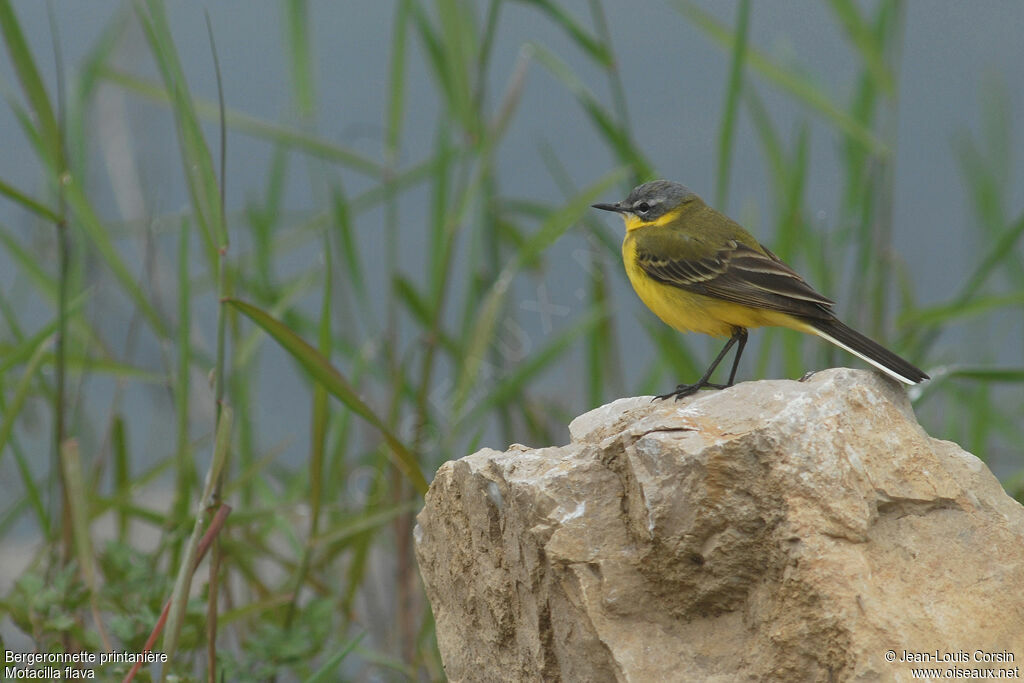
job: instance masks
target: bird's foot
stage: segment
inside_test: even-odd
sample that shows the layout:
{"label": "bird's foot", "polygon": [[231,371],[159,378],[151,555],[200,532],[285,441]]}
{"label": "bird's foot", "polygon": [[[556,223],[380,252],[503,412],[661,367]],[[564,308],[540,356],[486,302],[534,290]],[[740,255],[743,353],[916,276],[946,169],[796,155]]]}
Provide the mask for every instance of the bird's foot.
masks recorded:
{"label": "bird's foot", "polygon": [[674,391],[661,395],[656,396],[651,400],[664,400],[673,397],[677,400],[690,396],[694,394],[701,389],[705,388],[718,389],[723,389],[728,387],[728,385],[712,383],[705,381],[698,381],[697,383],[691,384],[679,384]]}

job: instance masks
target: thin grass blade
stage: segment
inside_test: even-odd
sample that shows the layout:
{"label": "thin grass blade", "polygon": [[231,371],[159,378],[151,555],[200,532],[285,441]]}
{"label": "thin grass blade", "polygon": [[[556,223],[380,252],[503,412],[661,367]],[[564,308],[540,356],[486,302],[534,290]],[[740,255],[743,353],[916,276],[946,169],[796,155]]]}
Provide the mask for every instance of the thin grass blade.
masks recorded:
{"label": "thin grass blade", "polygon": [[227,299],[224,303],[243,313],[272,337],[309,373],[310,377],[321,384],[334,396],[350,409],[377,429],[391,448],[397,465],[422,494],[426,492],[427,484],[414,455],[375,412],[359,398],[358,394],[341,373],[320,353],[279,321],[257,307],[236,299]]}
{"label": "thin grass blade", "polygon": [[[792,70],[781,66],[751,46],[748,50],[748,63],[767,80],[788,93],[811,110],[818,114],[836,128],[879,155],[888,155],[891,151],[887,145],[870,130],[851,117],[817,86],[808,79]],[[685,0],[675,0],[672,4],[713,40],[727,49],[732,49],[735,38],[733,32],[704,10]]]}

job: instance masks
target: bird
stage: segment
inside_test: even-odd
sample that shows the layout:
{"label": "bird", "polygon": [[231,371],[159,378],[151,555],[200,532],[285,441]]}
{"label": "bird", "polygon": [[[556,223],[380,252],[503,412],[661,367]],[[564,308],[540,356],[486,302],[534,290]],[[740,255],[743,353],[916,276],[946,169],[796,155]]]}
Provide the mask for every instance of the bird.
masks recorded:
{"label": "bird", "polygon": [[[911,363],[840,321],[834,313],[835,302],[817,292],[798,274],[736,222],[703,201],[697,194],[678,182],[657,180],[638,185],[621,202],[592,204],[593,208],[618,213],[624,220],[626,231],[622,246],[623,261],[629,281],[642,302],[666,324],[681,332],[696,332],[729,339],[698,382],[678,385],[675,389],[652,400],[687,397],[704,388],[723,389],[733,385],[750,328],[769,326],[783,327],[818,336],[863,359],[891,377],[911,386],[929,379],[928,375]],[[711,383],[711,376],[733,346],[737,346],[727,383]]]}

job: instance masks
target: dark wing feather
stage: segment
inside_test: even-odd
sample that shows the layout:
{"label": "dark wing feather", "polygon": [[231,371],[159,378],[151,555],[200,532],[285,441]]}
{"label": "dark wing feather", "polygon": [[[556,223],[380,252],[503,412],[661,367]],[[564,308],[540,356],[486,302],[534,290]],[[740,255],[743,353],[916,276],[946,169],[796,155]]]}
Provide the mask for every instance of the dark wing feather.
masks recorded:
{"label": "dark wing feather", "polygon": [[832,301],[818,293],[795,272],[768,250],[761,251],[730,239],[725,247],[717,251],[714,256],[694,259],[660,257],[645,249],[641,241],[637,246],[637,258],[640,266],[649,276],[662,283],[696,293],[756,308],[764,308],[810,318],[832,318]]}

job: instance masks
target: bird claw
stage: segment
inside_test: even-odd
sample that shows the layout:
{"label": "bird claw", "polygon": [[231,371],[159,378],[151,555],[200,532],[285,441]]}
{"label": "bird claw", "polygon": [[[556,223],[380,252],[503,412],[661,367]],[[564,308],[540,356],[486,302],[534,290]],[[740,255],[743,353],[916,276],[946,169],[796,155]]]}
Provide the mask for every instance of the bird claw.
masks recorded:
{"label": "bird claw", "polygon": [[728,385],[712,383],[705,381],[701,381],[694,384],[679,384],[674,391],[661,395],[656,396],[651,400],[665,400],[673,396],[677,400],[691,396],[703,388],[720,389],[727,388]]}

